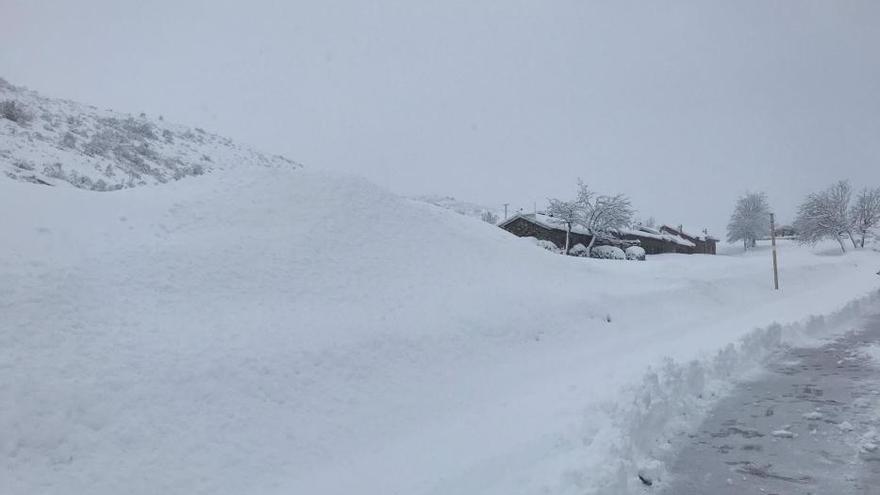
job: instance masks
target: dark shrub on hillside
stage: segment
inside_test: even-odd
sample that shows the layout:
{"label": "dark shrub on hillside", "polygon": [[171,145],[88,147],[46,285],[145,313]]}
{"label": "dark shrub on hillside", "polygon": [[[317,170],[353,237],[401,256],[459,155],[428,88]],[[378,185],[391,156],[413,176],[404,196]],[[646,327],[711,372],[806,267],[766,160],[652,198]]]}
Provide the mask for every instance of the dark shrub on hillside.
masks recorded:
{"label": "dark shrub on hillside", "polygon": [[63,136],[60,143],[62,147],[67,148],[75,148],[77,140],[76,136],[69,132],[66,132]]}
{"label": "dark shrub on hillside", "polygon": [[23,170],[29,171],[33,171],[35,167],[34,164],[25,160],[15,160],[12,165],[16,168]]}
{"label": "dark shrub on hillside", "polygon": [[25,109],[25,107],[13,100],[5,100],[0,103],[0,117],[7,119],[22,125],[26,125],[32,118],[31,114]]}

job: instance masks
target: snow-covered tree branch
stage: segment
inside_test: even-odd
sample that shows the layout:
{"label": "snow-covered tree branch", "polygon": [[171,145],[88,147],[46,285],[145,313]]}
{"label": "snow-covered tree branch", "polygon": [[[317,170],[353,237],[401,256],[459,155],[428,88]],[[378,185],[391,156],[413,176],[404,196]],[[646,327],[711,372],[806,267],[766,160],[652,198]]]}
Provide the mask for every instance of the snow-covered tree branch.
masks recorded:
{"label": "snow-covered tree branch", "polygon": [[588,247],[588,252],[594,246],[598,235],[606,235],[611,231],[626,227],[631,223],[634,212],[629,199],[626,195],[618,194],[611,196],[594,194],[588,189],[587,185],[579,181],[579,188],[578,201],[582,205],[584,212],[582,225],[588,229],[592,234],[590,243]]}
{"label": "snow-covered tree branch", "polygon": [[565,253],[568,254],[570,247],[570,233],[573,225],[582,223],[583,214],[583,210],[578,201],[567,201],[556,199],[549,199],[547,214],[555,218],[562,220],[566,225],[566,230]]}
{"label": "snow-covered tree branch", "polygon": [[734,210],[729,221],[727,238],[729,242],[743,241],[744,248],[754,247],[757,240],[769,234],[770,230],[770,207],[765,193],[748,193],[738,199]]}
{"label": "snow-covered tree branch", "polygon": [[576,199],[572,201],[564,201],[550,198],[547,213],[565,222],[567,227],[566,243],[565,252],[569,252],[569,238],[572,225],[581,225],[591,233],[591,240],[587,250],[591,250],[594,245],[598,235],[606,235],[611,231],[628,226],[631,222],[634,213],[629,198],[622,194],[611,196],[594,194],[584,182],[578,179],[578,191]]}
{"label": "snow-covered tree branch", "polygon": [[822,239],[829,238],[836,240],[839,244],[842,251],[846,252],[844,237],[848,236],[852,241],[854,248],[856,244],[853,235],[853,223],[850,217],[849,205],[851,198],[851,185],[846,181],[840,181],[821,192],[810,194],[800,206],[794,228],[798,231],[799,241],[803,244],[814,244]]}
{"label": "snow-covered tree branch", "polygon": [[880,224],[880,188],[864,188],[857,197],[855,203],[852,207],[850,213],[850,217],[855,231],[859,236],[859,244],[864,249],[866,238],[871,231]]}

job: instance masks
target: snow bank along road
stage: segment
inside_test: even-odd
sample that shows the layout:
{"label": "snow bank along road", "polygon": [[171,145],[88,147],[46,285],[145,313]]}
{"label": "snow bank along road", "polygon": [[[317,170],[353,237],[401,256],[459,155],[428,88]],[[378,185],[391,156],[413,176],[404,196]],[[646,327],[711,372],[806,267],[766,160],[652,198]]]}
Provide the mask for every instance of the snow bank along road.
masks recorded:
{"label": "snow bank along road", "polygon": [[277,169],[241,167],[159,186],[105,193],[0,181],[0,492],[7,494],[392,494],[636,493],[642,486],[633,474],[640,469],[662,471],[670,437],[693,426],[730,383],[797,329],[822,330],[823,325],[784,327],[811,314],[827,314],[877,290],[878,253],[866,251],[839,257],[784,244],[781,249],[782,291],[771,293],[767,252],[741,256],[658,256],[641,263],[578,259],[550,254],[483,222],[394,196],[364,181]]}
{"label": "snow bank along road", "polygon": [[757,493],[880,494],[880,361],[865,350],[880,349],[880,304],[876,314],[865,322],[863,327],[821,347],[795,348],[775,356],[767,372],[737,387],[733,394],[719,402],[696,434],[691,436],[671,469],[672,481],[662,492],[670,495],[735,494]]}

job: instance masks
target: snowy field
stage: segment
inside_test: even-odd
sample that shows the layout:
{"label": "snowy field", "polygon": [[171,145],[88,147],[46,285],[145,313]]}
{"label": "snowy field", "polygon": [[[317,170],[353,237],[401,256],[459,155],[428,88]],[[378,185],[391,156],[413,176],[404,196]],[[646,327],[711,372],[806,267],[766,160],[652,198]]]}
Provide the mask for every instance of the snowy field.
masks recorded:
{"label": "snowy field", "polygon": [[105,193],[0,180],[0,345],[0,492],[11,494],[429,494],[640,493],[637,470],[663,470],[665,440],[692,425],[732,380],[745,375],[783,340],[819,335],[861,312],[852,304],[829,324],[807,316],[831,314],[855,299],[877,294],[880,253],[868,250],[839,256],[831,245],[808,249],[783,243],[780,254],[782,291],[772,292],[769,251],[713,256],[660,255],[641,263],[555,256],[484,222],[390,194],[363,181],[284,169],[241,167],[178,182]]}

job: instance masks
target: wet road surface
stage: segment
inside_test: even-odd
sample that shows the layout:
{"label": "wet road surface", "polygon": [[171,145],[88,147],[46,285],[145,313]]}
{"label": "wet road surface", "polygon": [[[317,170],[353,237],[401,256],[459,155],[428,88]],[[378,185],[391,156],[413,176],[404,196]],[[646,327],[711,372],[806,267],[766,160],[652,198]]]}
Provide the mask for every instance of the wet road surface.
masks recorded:
{"label": "wet road surface", "polygon": [[880,494],[880,363],[864,354],[864,347],[880,343],[880,315],[865,320],[861,329],[818,348],[794,348],[781,353],[768,367],[768,371],[754,381],[742,384],[728,397],[720,402],[696,433],[684,440],[685,444],[671,467],[671,476],[653,491],[666,495],[819,494]]}

